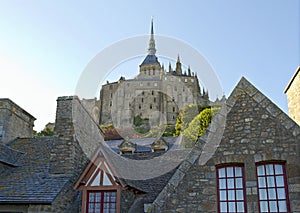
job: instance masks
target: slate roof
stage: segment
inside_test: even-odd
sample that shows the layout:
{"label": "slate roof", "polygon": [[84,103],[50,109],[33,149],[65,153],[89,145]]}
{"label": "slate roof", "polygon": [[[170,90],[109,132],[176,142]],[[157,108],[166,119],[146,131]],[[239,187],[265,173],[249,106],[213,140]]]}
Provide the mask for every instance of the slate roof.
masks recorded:
{"label": "slate roof", "polygon": [[138,199],[136,199],[136,203],[135,201],[128,212],[144,212],[144,204],[149,204],[153,203],[156,198],[168,182],[169,180],[173,175],[176,170],[176,168],[167,173],[155,178],[144,180],[124,180],[125,183],[130,186],[145,192],[145,194]]}
{"label": "slate roof", "polygon": [[145,65],[150,64],[159,63],[157,57],[154,55],[149,55],[151,54],[147,55],[145,59],[144,60],[141,65]]}
{"label": "slate roof", "polygon": [[[0,175],[0,203],[51,203],[59,193],[64,186],[69,181],[69,177],[63,176],[53,176],[48,173],[50,157],[50,152],[53,145],[58,140],[54,137],[45,137],[37,139],[17,139],[11,142],[7,145],[1,145],[1,150],[0,155],[2,163],[5,161],[9,163]],[[11,152],[13,157],[9,158],[6,156]],[[7,151],[7,155],[3,152]],[[0,164],[0,168],[4,166]]]}

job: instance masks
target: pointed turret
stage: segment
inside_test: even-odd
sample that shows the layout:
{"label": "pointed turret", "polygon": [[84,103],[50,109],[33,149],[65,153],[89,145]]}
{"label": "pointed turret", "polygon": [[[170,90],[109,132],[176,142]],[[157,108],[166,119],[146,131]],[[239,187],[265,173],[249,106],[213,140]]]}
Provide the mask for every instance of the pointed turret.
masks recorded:
{"label": "pointed turret", "polygon": [[171,63],[169,61],[169,73],[173,72],[172,71]]}
{"label": "pointed turret", "polygon": [[176,70],[175,70],[177,75],[182,75],[182,71],[180,59],[179,54],[178,55],[178,56],[176,64]]}
{"label": "pointed turret", "polygon": [[189,65],[188,68],[188,76],[191,76],[191,70]]}

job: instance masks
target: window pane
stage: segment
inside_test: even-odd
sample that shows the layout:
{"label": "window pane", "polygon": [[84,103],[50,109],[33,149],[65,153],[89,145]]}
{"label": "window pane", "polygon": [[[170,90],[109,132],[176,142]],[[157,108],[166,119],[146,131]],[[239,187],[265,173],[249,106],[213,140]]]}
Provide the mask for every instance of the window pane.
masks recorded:
{"label": "window pane", "polygon": [[220,201],[227,200],[226,195],[226,191],[225,190],[221,190],[220,193],[220,200],[222,200]]}
{"label": "window pane", "polygon": [[236,193],[236,200],[243,200],[243,190],[237,190]]}
{"label": "window pane", "polygon": [[268,192],[269,200],[276,200],[276,193],[275,188],[271,188],[273,189],[268,189]]}
{"label": "window pane", "polygon": [[269,205],[270,203],[270,211],[273,212],[277,212],[278,211],[277,206],[277,202],[275,201],[270,201]]}
{"label": "window pane", "polygon": [[228,190],[228,200],[235,200],[235,191],[233,190]]}
{"label": "window pane", "polygon": [[279,206],[279,212],[287,212],[287,210],[286,201],[280,201],[278,202]]}
{"label": "window pane", "polygon": [[268,187],[275,187],[275,181],[274,176],[268,176],[267,179],[267,183]]}
{"label": "window pane", "polygon": [[265,175],[264,166],[262,165],[257,167],[257,172],[259,176]]}
{"label": "window pane", "polygon": [[283,176],[276,176],[276,183],[277,187],[281,187],[284,186],[284,181]]}
{"label": "window pane", "polygon": [[236,188],[243,188],[243,185],[242,178],[236,178]]}
{"label": "window pane", "polygon": [[268,202],[264,201],[262,202],[260,202],[260,208],[261,212],[268,212]]}
{"label": "window pane", "polygon": [[266,187],[266,184],[265,177],[258,177],[258,183],[259,187]]}
{"label": "window pane", "polygon": [[285,199],[286,197],[285,193],[285,189],[283,188],[278,188],[277,191],[278,199]]}
{"label": "window pane", "polygon": [[227,181],[227,186],[229,189],[234,188],[234,179],[233,178],[229,178]]}
{"label": "window pane", "polygon": [[242,168],[240,167],[235,167],[235,176],[238,177],[242,177]]}
{"label": "window pane", "polygon": [[236,211],[235,208],[236,210],[235,205],[236,205],[235,202],[230,202],[228,203],[229,205],[229,211],[227,212],[236,212]]}
{"label": "window pane", "polygon": [[233,167],[227,167],[227,177],[233,177],[234,176],[233,173]]}
{"label": "window pane", "polygon": [[226,177],[225,172],[225,168],[222,168],[218,170],[219,174],[220,179],[222,177]]}
{"label": "window pane", "polygon": [[101,194],[102,193],[95,193],[95,197],[96,201],[94,202],[100,202]]}
{"label": "window pane", "polygon": [[100,212],[100,203],[96,203],[98,204],[95,204],[95,208],[96,212]]}
{"label": "window pane", "polygon": [[278,174],[283,174],[283,170],[282,165],[278,164],[276,164],[275,167],[275,173]]}
{"label": "window pane", "polygon": [[273,165],[274,164],[270,164],[266,165],[266,174],[269,175],[273,175],[274,174]]}
{"label": "window pane", "polygon": [[266,200],[267,198],[267,190],[265,189],[259,189],[259,196],[260,200]]}
{"label": "window pane", "polygon": [[237,202],[237,211],[240,212],[244,212],[244,203],[242,202]]}
{"label": "window pane", "polygon": [[227,203],[225,202],[221,202],[220,205],[220,211],[223,212],[227,212]]}
{"label": "window pane", "polygon": [[90,199],[90,201],[94,201],[95,194],[94,193],[90,193],[89,195]]}
{"label": "window pane", "polygon": [[220,189],[226,189],[226,179],[220,179],[219,181],[219,185]]}

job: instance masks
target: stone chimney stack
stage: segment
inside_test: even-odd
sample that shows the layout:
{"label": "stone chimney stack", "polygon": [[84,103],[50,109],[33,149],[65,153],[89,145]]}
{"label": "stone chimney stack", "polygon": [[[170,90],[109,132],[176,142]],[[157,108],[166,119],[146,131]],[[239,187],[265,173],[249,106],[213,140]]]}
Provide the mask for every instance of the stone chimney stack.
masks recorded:
{"label": "stone chimney stack", "polygon": [[88,111],[85,108],[77,96],[66,96],[57,98],[57,105],[55,127],[54,131],[55,137],[55,142],[52,148],[50,158],[50,173],[55,174],[60,174],[69,175],[78,174],[78,171],[82,171],[100,144],[103,140],[103,136],[102,131]]}
{"label": "stone chimney stack", "polygon": [[72,114],[72,109],[75,97],[71,96],[66,96],[64,97],[59,97],[57,100],[57,104],[55,126],[54,132],[56,139],[56,141],[53,146],[51,151],[50,160],[50,173],[57,174],[71,174],[73,173],[75,161],[76,143],[74,136],[75,136]]}

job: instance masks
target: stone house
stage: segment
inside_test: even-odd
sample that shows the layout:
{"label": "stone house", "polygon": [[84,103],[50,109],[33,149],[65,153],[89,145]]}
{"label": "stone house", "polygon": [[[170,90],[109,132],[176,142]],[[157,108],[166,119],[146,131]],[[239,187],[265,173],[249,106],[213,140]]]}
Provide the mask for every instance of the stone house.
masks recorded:
{"label": "stone house", "polygon": [[33,131],[34,122],[36,119],[30,114],[9,99],[5,98],[1,98],[0,101],[0,140],[4,143],[6,143],[17,137],[32,137]]}
{"label": "stone house", "polygon": [[[19,138],[0,144],[0,212],[158,212],[300,212],[300,178],[299,153],[300,127],[264,95],[243,77],[222,106],[219,112],[214,118],[209,128],[192,149],[181,149],[174,140],[182,142],[182,138],[176,139],[155,139],[136,146],[128,142],[126,146],[135,147],[130,153],[120,155],[104,142],[101,129],[77,97],[58,97],[54,137]],[[127,150],[123,145],[113,147]],[[157,151],[150,149],[157,146]],[[153,175],[147,178],[148,173]]]}

